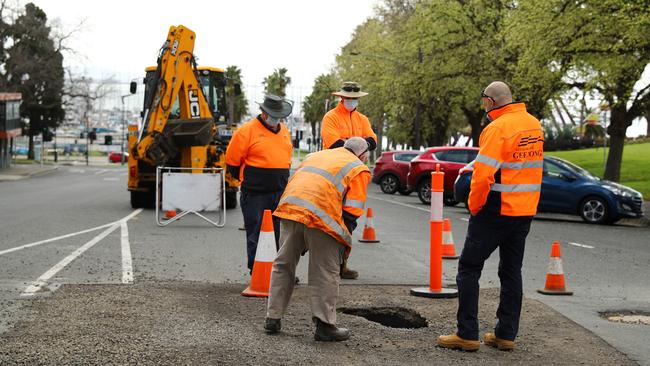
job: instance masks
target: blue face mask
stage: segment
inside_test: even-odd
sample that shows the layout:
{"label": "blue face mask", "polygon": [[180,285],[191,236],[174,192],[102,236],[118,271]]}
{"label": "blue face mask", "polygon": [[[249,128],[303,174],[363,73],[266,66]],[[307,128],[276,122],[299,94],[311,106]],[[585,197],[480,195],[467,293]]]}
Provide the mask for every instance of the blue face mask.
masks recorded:
{"label": "blue face mask", "polygon": [[269,115],[267,119],[266,118],[266,122],[269,126],[274,127],[278,125],[280,121],[280,118],[276,118]]}
{"label": "blue face mask", "polygon": [[348,111],[352,111],[357,108],[359,102],[358,99],[344,99],[343,102],[344,106]]}

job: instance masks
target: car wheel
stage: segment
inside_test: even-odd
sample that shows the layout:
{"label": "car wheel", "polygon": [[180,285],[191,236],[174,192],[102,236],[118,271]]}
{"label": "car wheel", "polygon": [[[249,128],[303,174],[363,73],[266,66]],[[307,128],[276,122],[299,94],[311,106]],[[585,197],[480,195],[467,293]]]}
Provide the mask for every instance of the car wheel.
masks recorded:
{"label": "car wheel", "polygon": [[602,198],[594,196],[590,196],[583,200],[579,207],[579,213],[583,220],[588,223],[595,224],[602,224],[609,223],[609,210],[606,202]]}
{"label": "car wheel", "polygon": [[398,190],[399,194],[406,196],[410,195],[412,192],[413,191],[406,188],[401,188]]}
{"label": "car wheel", "polygon": [[418,183],[417,189],[418,197],[423,204],[430,204],[431,202],[431,184],[430,180],[426,179],[425,179]]}
{"label": "car wheel", "polygon": [[399,181],[397,177],[395,175],[391,174],[385,174],[380,180],[380,187],[383,193],[388,194],[393,194],[398,191],[399,185]]}

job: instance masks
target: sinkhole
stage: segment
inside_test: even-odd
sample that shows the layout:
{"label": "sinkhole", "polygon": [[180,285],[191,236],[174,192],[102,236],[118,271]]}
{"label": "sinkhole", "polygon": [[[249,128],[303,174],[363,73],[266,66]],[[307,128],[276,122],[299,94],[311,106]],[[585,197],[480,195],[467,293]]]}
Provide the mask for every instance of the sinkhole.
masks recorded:
{"label": "sinkhole", "polygon": [[368,307],[364,308],[339,308],[338,312],[350,315],[359,316],[371,321],[378,323],[384,326],[395,328],[403,328],[414,329],[428,326],[426,319],[417,312],[411,309],[400,307]]}

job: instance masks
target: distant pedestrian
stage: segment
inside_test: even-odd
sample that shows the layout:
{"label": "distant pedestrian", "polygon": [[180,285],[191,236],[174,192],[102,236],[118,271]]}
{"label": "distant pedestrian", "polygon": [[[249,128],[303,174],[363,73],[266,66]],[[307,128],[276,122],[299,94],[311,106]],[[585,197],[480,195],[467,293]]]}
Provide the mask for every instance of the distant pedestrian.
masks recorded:
{"label": "distant pedestrian", "polygon": [[[323,117],[321,133],[324,149],[330,149],[343,146],[345,141],[352,137],[361,137],[367,142],[369,151],[374,151],[377,146],[377,136],[373,131],[369,120],[366,116],[359,112],[357,108],[361,97],[368,95],[366,92],[362,92],[359,84],[355,82],[344,82],[340,90],[331,94],[341,98],[341,102]],[[346,259],[341,268],[341,277],[345,279],[355,279],[359,276],[358,272],[348,268]]]}
{"label": "distant pedestrian", "polygon": [[336,308],[340,279],[340,266],[351,250],[351,234],[356,227],[356,219],[363,214],[367,186],[371,178],[369,169],[364,163],[368,158],[367,142],[358,136],[347,140],[342,147],[309,154],[289,182],[274,215],[281,219],[281,246],[272,271],[265,328],[270,334],[281,330],[281,319],[291,298],[294,287],[295,269],[302,254],[309,250],[308,285],[312,315],[316,328],[314,338],[318,341],[340,341],[349,339],[349,330],[336,327]]}
{"label": "distant pedestrian", "polygon": [[[226,151],[226,160],[227,168],[233,177],[241,179],[240,204],[243,216],[246,233],[247,253],[247,268],[252,272],[264,209],[275,210],[290,176],[291,158],[293,150],[289,131],[281,121],[292,113],[292,105],[276,95],[267,95],[260,105],[261,114],[244,124],[235,131]],[[279,239],[279,219],[273,219],[277,246]]]}
{"label": "distant pedestrian", "polygon": [[479,349],[479,325],[478,321],[479,281],[484,263],[498,246],[500,259],[498,273],[501,285],[500,303],[496,313],[498,320],[494,332],[485,333],[483,340],[485,344],[504,350],[512,350],[518,331],[522,300],[522,279],[521,272],[526,238],[530,229],[532,218],[536,213],[539,199],[543,168],[543,133],[540,122],[527,112],[525,103],[514,103],[509,86],[502,82],[494,81],[481,94],[481,101],[491,123],[481,132],[479,153],[476,158],[471,183],[468,204],[471,213],[467,235],[460,259],[456,280],[459,294],[459,305],[457,315],[457,330],[454,334],[438,337],[438,346],[470,351]]}

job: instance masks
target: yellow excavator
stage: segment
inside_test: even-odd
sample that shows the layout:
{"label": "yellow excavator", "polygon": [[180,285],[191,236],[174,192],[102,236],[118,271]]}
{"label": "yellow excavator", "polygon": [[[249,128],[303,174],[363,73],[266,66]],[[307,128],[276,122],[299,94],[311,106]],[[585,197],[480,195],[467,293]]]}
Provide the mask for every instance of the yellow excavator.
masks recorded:
{"label": "yellow excavator", "polygon": [[[156,168],[160,166],[194,168],[193,173],[201,173],[206,168],[222,168],[226,174],[226,208],[235,208],[237,203],[236,195],[240,182],[225,171],[225,153],[235,127],[229,120],[226,99],[226,79],[224,70],[219,68],[197,66],[193,51],[196,34],[185,26],[170,27],[167,37],[158,55],[157,66],[147,67],[144,82],[145,90],[141,129],[134,125],[129,125],[128,146],[128,189],[131,194],[131,204],[133,208],[154,207],[156,187]],[[241,90],[239,84],[233,84],[234,96],[241,95]],[[131,93],[135,92],[135,81],[131,86]]]}

